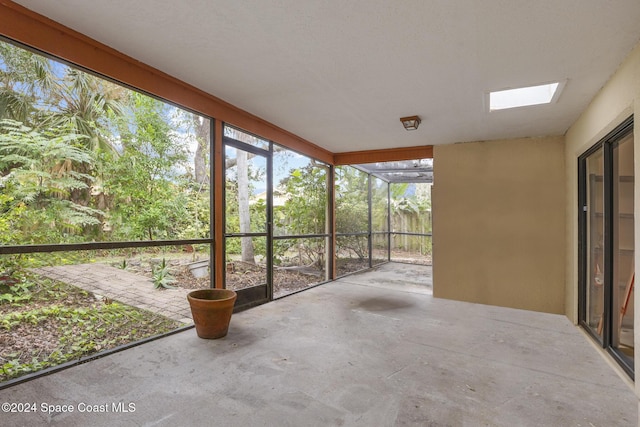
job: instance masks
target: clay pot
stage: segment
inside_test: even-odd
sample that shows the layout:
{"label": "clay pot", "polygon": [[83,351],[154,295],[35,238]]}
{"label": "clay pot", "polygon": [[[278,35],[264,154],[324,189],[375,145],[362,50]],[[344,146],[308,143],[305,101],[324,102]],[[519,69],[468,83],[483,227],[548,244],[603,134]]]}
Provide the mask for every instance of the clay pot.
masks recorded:
{"label": "clay pot", "polygon": [[223,289],[203,289],[190,292],[187,296],[190,306],[194,323],[198,337],[206,339],[214,339],[221,338],[227,335],[229,325],[235,302],[237,295],[235,291]]}

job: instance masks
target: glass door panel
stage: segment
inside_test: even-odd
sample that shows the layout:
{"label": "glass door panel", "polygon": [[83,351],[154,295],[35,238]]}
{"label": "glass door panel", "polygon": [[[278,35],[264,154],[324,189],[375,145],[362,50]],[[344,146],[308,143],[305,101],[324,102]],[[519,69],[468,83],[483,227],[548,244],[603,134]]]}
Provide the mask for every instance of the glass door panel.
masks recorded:
{"label": "glass door panel", "polygon": [[604,313],[604,209],[603,201],[604,187],[603,173],[604,173],[603,151],[602,147],[586,158],[587,196],[586,204],[587,220],[587,269],[586,280],[587,284],[586,301],[586,322],[589,328],[602,340]]}
{"label": "glass door panel", "polygon": [[612,346],[629,365],[633,367],[634,353],[634,313],[633,300],[634,274],[634,157],[633,137],[632,133],[613,146],[613,182],[613,246],[614,250],[613,265],[613,305]]}

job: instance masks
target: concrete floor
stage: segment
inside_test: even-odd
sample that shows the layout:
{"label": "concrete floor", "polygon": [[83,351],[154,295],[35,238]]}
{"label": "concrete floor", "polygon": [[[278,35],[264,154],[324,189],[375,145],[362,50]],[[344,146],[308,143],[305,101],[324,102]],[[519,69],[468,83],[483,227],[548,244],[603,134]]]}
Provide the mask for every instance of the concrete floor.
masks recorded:
{"label": "concrete floor", "polygon": [[[427,283],[430,267],[387,264],[372,272],[355,275],[234,315],[227,338],[210,341],[197,338],[193,329],[0,391],[0,402],[36,403],[36,413],[0,413],[0,425],[129,426],[187,426],[191,425],[246,426],[636,426],[638,405],[635,395],[567,317],[436,299],[432,298]],[[60,406],[51,414],[43,413],[44,405],[70,405],[74,412],[64,412]],[[87,407],[108,412],[87,413]]]}

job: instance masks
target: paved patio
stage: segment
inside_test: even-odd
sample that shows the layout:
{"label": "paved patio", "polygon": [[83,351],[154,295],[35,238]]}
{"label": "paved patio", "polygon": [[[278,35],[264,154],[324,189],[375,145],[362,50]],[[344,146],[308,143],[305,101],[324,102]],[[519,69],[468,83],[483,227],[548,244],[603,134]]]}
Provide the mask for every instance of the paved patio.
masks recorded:
{"label": "paved patio", "polygon": [[132,306],[154,312],[186,324],[192,323],[190,308],[186,296],[190,290],[184,289],[155,289],[151,279],[117,268],[104,264],[88,264],[66,265],[33,269],[37,274],[73,285],[92,293]]}

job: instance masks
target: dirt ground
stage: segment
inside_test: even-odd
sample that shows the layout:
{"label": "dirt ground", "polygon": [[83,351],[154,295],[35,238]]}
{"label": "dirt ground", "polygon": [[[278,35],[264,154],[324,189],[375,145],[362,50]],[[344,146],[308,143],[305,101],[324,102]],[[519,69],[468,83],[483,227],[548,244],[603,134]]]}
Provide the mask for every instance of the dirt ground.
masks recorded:
{"label": "dirt ground", "polygon": [[[324,281],[324,273],[318,270],[305,269],[301,272],[294,269],[275,267],[273,277],[274,297],[278,298]],[[226,285],[228,289],[238,290],[266,283],[266,270],[265,265],[245,263],[238,260],[227,264]],[[181,260],[170,260],[169,263],[171,274],[175,280],[174,286],[186,289],[201,289],[209,287],[209,277],[195,278],[188,268]],[[152,274],[150,266],[129,264],[126,269],[131,272],[151,278]]]}
{"label": "dirt ground", "polygon": [[[273,290],[275,299],[326,281],[324,271],[312,268],[282,267],[274,266],[273,279]],[[266,267],[262,264],[252,264],[240,261],[234,261],[227,264],[226,271],[226,285],[228,289],[238,290],[266,283]],[[197,278],[192,275],[187,265],[181,260],[168,260],[172,276],[175,280],[174,286],[186,289],[200,289],[209,287],[209,277]],[[368,268],[368,261],[356,259],[340,259],[336,268],[340,276]],[[147,263],[138,265],[131,263],[127,267],[128,271],[151,278],[152,274],[151,268]]]}
{"label": "dirt ground", "polygon": [[[273,279],[273,287],[274,299],[309,287],[325,281],[324,271],[311,268],[282,267],[274,266]],[[266,283],[266,267],[262,264],[252,264],[240,261],[234,261],[227,264],[226,271],[226,285],[228,289],[238,290]],[[187,266],[177,261],[170,261],[171,271],[176,281],[175,286],[187,289],[198,289],[210,287],[208,277],[196,278],[192,275]],[[337,259],[337,272],[340,277],[369,267],[368,260],[362,260],[355,258]],[[402,262],[429,264],[431,260],[430,256],[426,257],[409,256],[405,253],[392,254],[392,259]],[[137,271],[151,278],[151,272],[150,268]]]}

